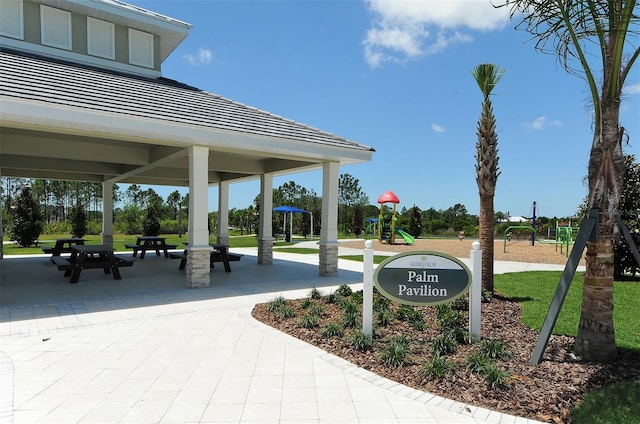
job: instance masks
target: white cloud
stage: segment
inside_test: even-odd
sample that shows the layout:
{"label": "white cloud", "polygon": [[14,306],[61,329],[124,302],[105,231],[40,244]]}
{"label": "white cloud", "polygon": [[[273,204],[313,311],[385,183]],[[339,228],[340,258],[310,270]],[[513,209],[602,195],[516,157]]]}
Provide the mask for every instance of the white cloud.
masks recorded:
{"label": "white cloud", "polygon": [[187,60],[190,65],[194,65],[207,64],[211,62],[212,58],[212,52],[208,49],[199,48],[197,55],[187,54],[182,57]]}
{"label": "white cloud", "polygon": [[444,133],[446,130],[444,127],[438,124],[431,124],[431,128],[436,132],[440,133]]}
{"label": "white cloud", "polygon": [[541,130],[544,128],[552,126],[558,126],[558,127],[562,126],[562,122],[557,119],[548,120],[546,116],[540,116],[536,118],[530,123],[526,123],[522,125],[526,128],[529,128],[535,130]]}
{"label": "white cloud", "polygon": [[434,54],[454,43],[471,42],[474,38],[466,32],[471,31],[488,31],[503,28],[509,21],[507,8],[494,8],[489,0],[365,0],[373,18],[371,26],[363,41],[365,53],[365,59],[370,66],[376,67],[387,61],[403,61],[409,59],[415,59],[426,54]]}
{"label": "white cloud", "polygon": [[638,84],[628,84],[623,87],[623,90],[624,94],[629,95],[636,94],[640,94],[640,83],[636,83]]}

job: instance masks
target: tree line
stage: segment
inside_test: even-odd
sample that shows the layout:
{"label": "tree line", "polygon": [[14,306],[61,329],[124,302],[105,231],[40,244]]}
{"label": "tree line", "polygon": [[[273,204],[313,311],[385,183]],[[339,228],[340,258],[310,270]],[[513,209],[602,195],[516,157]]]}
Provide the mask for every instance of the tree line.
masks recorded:
{"label": "tree line", "polygon": [[[87,219],[87,234],[97,234],[101,233],[103,196],[101,183],[2,177],[2,190],[3,227],[9,235],[18,201],[24,188],[28,187],[38,210],[43,234],[71,233],[72,217],[80,206]],[[182,195],[176,190],[163,199],[153,188],[143,189],[135,183],[124,190],[114,183],[113,194],[114,203],[123,205],[114,209],[114,229],[116,233],[129,234],[141,234],[146,211],[152,208],[161,226],[161,233],[183,233],[187,227],[189,195]],[[463,230],[469,236],[477,235],[479,220],[478,216],[469,213],[464,205],[458,203],[446,209],[429,208],[424,210],[415,205],[398,209],[396,225],[415,237],[428,235],[452,236]],[[341,174],[339,178],[338,197],[338,227],[341,234],[359,236],[365,234],[368,229],[367,218],[378,218],[381,206],[371,204],[367,195],[363,192],[358,179],[349,174]],[[293,214],[294,233],[306,236],[310,234],[319,235],[322,221],[322,199],[314,190],[303,187],[291,180],[273,189],[273,206],[291,206],[311,212]],[[229,225],[239,230],[241,234],[257,234],[260,213],[260,196],[256,195],[253,204],[245,208],[233,208],[229,210]],[[274,211],[272,234],[278,234],[288,230],[283,227],[285,215]],[[217,212],[210,212],[210,229],[215,232]],[[497,222],[507,218],[508,213],[496,212],[495,217]],[[540,216],[538,220],[539,225],[547,225],[551,220]],[[391,206],[383,205],[383,215],[391,215]],[[313,214],[313,230],[311,226],[311,214]]]}

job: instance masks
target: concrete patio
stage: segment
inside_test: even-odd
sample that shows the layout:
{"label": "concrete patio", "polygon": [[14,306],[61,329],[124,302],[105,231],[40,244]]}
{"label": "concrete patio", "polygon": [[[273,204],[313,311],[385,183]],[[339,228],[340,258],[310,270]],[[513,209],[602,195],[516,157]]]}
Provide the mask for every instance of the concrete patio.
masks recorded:
{"label": "concrete patio", "polygon": [[[151,255],[122,270],[122,280],[117,281],[97,270],[83,271],[79,284],[71,284],[45,256],[22,258],[6,257],[0,263],[0,382],[0,422],[15,423],[361,423],[521,423],[534,422],[449,400],[387,380],[258,322],[251,317],[252,306],[281,295],[290,298],[306,296],[313,286],[327,294],[345,282],[358,290],[362,284],[362,263],[340,260],[338,277],[318,277],[317,255],[274,253],[274,265],[256,265],[256,249],[231,249],[245,255],[240,262],[232,262],[232,273],[225,273],[221,265],[212,270],[210,288],[186,289],[184,273],[178,270],[179,261]],[[547,266],[496,264],[496,269],[548,269]]]}

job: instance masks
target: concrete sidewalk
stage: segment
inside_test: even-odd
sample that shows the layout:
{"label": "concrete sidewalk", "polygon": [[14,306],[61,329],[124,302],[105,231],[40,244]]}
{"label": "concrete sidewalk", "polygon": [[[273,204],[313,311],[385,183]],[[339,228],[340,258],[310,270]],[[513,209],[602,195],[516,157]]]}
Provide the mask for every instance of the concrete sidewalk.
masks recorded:
{"label": "concrete sidewalk", "polygon": [[[378,376],[254,320],[251,316],[253,306],[281,295],[290,298],[307,296],[311,287],[321,281],[320,291],[327,293],[344,283],[360,290],[362,263],[340,260],[340,277],[317,277],[317,256],[274,252],[275,265],[258,267],[255,263],[255,249],[232,249],[245,255],[230,274],[214,269],[211,289],[172,289],[115,296],[84,297],[74,301],[2,306],[1,310],[0,349],[0,423],[419,423],[531,423],[535,422],[468,405],[416,390]],[[184,282],[174,269],[178,262],[157,258],[148,258],[137,262],[131,270],[148,266],[167,267],[162,277],[170,284]],[[96,273],[72,289],[91,288],[91,278],[100,279],[101,290],[122,290],[119,285]],[[529,264],[496,264],[497,272],[554,268]],[[17,277],[15,265],[5,260],[0,275],[4,279]],[[132,271],[121,280],[135,286],[137,276]],[[35,258],[32,266],[52,267],[41,257],[42,265]],[[67,289],[68,284],[57,283],[56,288]]]}

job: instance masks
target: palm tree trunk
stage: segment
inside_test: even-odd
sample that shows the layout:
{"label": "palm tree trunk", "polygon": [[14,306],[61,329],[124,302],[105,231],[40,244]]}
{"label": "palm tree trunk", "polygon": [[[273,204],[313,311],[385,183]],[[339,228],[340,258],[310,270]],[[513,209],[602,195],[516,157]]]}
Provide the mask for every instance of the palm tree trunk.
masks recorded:
{"label": "palm tree trunk", "polygon": [[479,236],[481,248],[483,252],[482,257],[482,288],[493,293],[494,289],[494,233],[495,229],[494,216],[494,207],[493,196],[480,196],[480,221]]}
{"label": "palm tree trunk", "polygon": [[624,130],[619,124],[619,104],[603,96],[602,111],[601,133],[596,132],[589,163],[589,206],[601,210],[596,240],[588,243],[587,247],[586,262],[580,323],[576,339],[576,351],[586,359],[598,361],[609,361],[617,358],[613,321],[614,243],[618,208],[624,183],[624,156],[621,143]]}
{"label": "palm tree trunk", "polygon": [[609,361],[617,358],[613,320],[613,270],[614,264],[613,241],[612,237],[602,237],[597,242],[588,242],[586,257],[586,272],[584,278],[583,294],[580,323],[576,339],[576,351],[588,360],[601,361]]}

